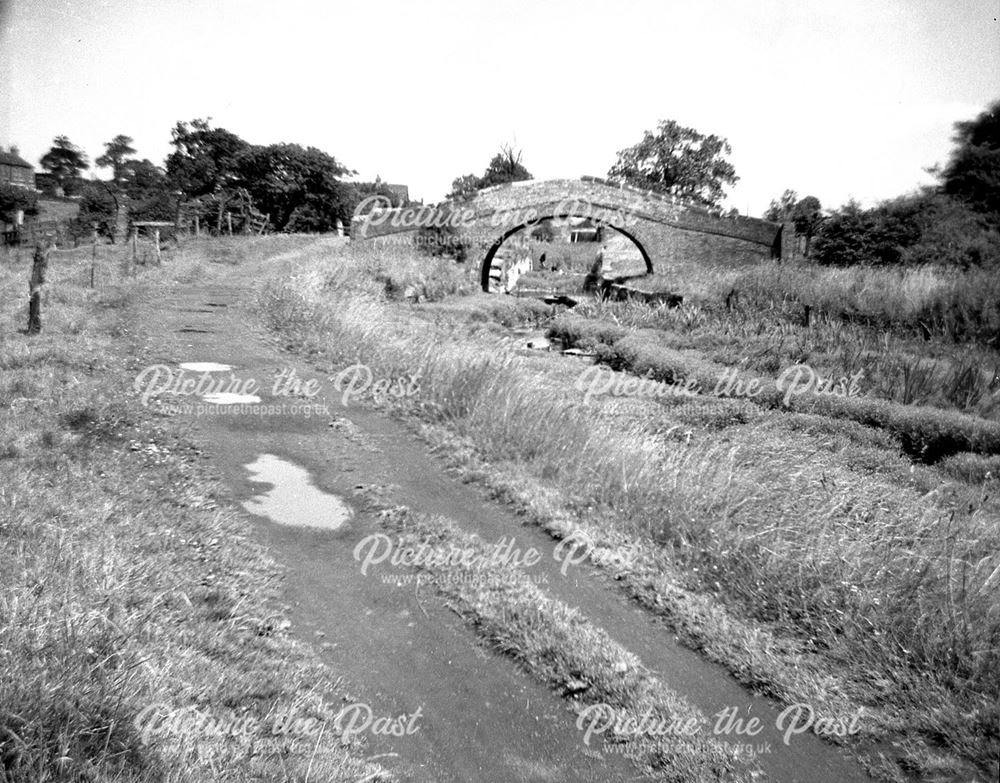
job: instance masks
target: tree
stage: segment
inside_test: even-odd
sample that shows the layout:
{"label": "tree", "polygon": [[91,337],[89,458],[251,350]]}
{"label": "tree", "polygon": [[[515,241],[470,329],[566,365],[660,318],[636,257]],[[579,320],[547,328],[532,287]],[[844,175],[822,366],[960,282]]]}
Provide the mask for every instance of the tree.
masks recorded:
{"label": "tree", "polygon": [[871,215],[856,202],[852,200],[831,215],[824,225],[814,244],[814,258],[822,264],[850,265],[869,262],[873,259],[872,247],[873,221]]}
{"label": "tree", "polygon": [[944,170],[933,170],[941,179],[941,186],[886,201],[867,211],[852,202],[824,219],[815,217],[820,204],[799,202],[793,212],[797,227],[813,225],[816,236],[813,255],[820,263],[933,264],[968,267],[973,265],[995,267],[1000,265],[1000,100],[973,120],[956,123],[955,149]]}
{"label": "tree", "polygon": [[763,215],[765,220],[782,223],[789,221],[793,223],[796,236],[804,238],[804,247],[799,248],[804,255],[809,256],[812,240],[824,218],[820,200],[812,195],[799,199],[796,191],[787,188],[780,197],[771,201],[770,205]]}
{"label": "tree", "polygon": [[339,220],[343,223],[349,223],[352,204],[351,188],[340,181],[340,177],[354,173],[330,155],[314,147],[304,148],[296,144],[274,144],[266,146],[251,146],[242,152],[235,163],[239,182],[251,196],[257,209],[269,215],[271,223],[279,230],[317,231],[321,232],[333,230]]}
{"label": "tree", "polygon": [[971,209],[984,215],[995,225],[1000,226],[1000,101],[996,101],[973,120],[956,123],[954,140],[957,146],[944,170],[940,172],[943,192],[965,202]]}
{"label": "tree", "polygon": [[453,199],[460,199],[469,197],[475,194],[479,189],[480,178],[474,174],[466,174],[454,179],[452,183],[452,189],[446,198]]}
{"label": "tree", "polygon": [[81,172],[89,168],[89,162],[84,152],[78,148],[63,134],[54,138],[52,147],[40,160],[40,166],[52,175],[62,193],[72,189],[79,179]]}
{"label": "tree", "polygon": [[821,201],[815,196],[807,196],[797,201],[792,211],[791,216],[797,234],[805,236],[809,240],[815,233],[823,218]]}
{"label": "tree", "polygon": [[971,209],[964,201],[937,193],[928,193],[923,198],[919,208],[914,214],[918,237],[901,249],[901,262],[909,265],[940,264],[967,269],[972,266],[997,267],[1000,263],[1000,233],[984,214]]}
{"label": "tree", "polygon": [[485,188],[508,183],[533,179],[532,175],[521,162],[522,152],[514,149],[512,145],[504,144],[496,155],[492,158],[483,175],[479,177],[473,174],[462,175],[453,180],[451,192],[447,195],[449,199],[459,199],[471,197],[477,191]]}
{"label": "tree", "polygon": [[819,263],[841,265],[868,264],[897,264],[904,260],[906,250],[920,240],[922,229],[921,216],[926,210],[926,193],[914,196],[906,196],[884,202],[872,209],[866,210],[853,200],[824,220],[815,240],[813,255]]}
{"label": "tree", "polygon": [[813,196],[806,196],[796,202],[789,216],[793,223],[796,235],[805,239],[802,251],[805,256],[809,256],[813,239],[825,218],[820,200]]}
{"label": "tree", "polygon": [[479,183],[478,189],[514,182],[529,180],[534,178],[521,162],[522,152],[505,143],[492,159]]}
{"label": "tree", "polygon": [[646,131],[642,140],[635,145],[617,153],[618,159],[608,172],[609,178],[625,182],[639,188],[676,196],[705,206],[717,207],[723,199],[725,186],[738,182],[734,166],[725,159],[732,152],[727,139],[712,135],[705,135],[692,128],[682,127],[674,119],[659,122],[656,132]]}
{"label": "tree", "polygon": [[768,208],[763,215],[763,219],[775,222],[782,223],[790,218],[798,200],[798,196],[796,191],[787,188],[778,199],[772,199]]}
{"label": "tree", "polygon": [[[378,206],[396,208],[406,206],[411,202],[405,200],[402,195],[388,186],[377,178],[375,182],[353,183],[345,183],[348,203],[348,211],[351,217],[360,217],[368,213],[375,208],[375,203],[366,200],[376,196],[380,197]],[[357,212],[361,209],[362,213]]]}
{"label": "tree", "polygon": [[166,158],[166,172],[171,189],[178,191],[189,199],[199,202],[200,208],[209,207],[214,214],[204,214],[214,221],[216,230],[221,231],[226,208],[241,185],[238,167],[240,156],[250,148],[249,144],[235,134],[223,128],[212,128],[209,119],[195,119],[189,124],[179,121],[171,132],[171,144],[175,150]]}
{"label": "tree", "polygon": [[250,145],[238,136],[222,128],[211,128],[209,119],[195,119],[189,124],[179,121],[172,131],[171,144],[175,150],[166,158],[166,172],[171,184],[191,198],[213,194],[226,187],[235,186],[239,177],[238,162],[241,155],[248,150]]}
{"label": "tree", "polygon": [[177,205],[177,198],[164,171],[147,159],[140,160],[133,159],[123,162],[121,169],[121,188],[128,198],[130,218],[134,220],[159,221],[170,221],[176,217]]}
{"label": "tree", "polygon": [[131,146],[134,140],[128,136],[119,134],[110,141],[105,143],[105,152],[94,161],[99,168],[112,168],[112,181],[119,184],[123,178],[125,164],[137,150]]}
{"label": "tree", "polygon": [[71,225],[72,233],[78,237],[88,237],[96,224],[98,234],[108,237],[114,243],[116,236],[117,217],[120,206],[118,198],[109,184],[99,180],[93,180],[84,184],[82,188],[79,210]]}
{"label": "tree", "polygon": [[425,254],[434,257],[449,256],[457,262],[465,262],[468,258],[472,248],[472,242],[470,237],[454,226],[453,215],[453,206],[446,203],[438,207],[442,218],[440,225],[422,226],[417,233],[417,245],[419,250]]}

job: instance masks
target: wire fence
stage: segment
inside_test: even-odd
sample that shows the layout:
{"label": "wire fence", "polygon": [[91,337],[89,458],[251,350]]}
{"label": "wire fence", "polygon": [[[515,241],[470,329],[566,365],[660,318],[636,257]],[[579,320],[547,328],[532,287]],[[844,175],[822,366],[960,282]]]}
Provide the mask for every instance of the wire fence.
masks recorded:
{"label": "wire fence", "polygon": [[[187,239],[180,241],[171,237],[158,239],[137,233],[125,243],[110,244],[106,242],[94,242],[65,246],[54,245],[48,248],[49,266],[64,272],[69,270],[76,283],[86,287],[99,288],[116,284],[124,277],[134,276],[140,267],[155,266],[162,263],[165,251],[174,249]],[[35,251],[38,242],[32,244],[22,243],[0,247],[0,265],[11,271],[23,271],[26,280],[32,266]]]}

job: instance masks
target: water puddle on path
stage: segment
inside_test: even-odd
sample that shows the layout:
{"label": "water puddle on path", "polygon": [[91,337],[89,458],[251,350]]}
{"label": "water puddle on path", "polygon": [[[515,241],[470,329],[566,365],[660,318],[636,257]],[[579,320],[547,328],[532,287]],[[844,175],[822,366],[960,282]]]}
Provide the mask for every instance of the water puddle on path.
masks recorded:
{"label": "water puddle on path", "polygon": [[[261,398],[257,395],[228,392],[211,392],[201,395],[201,399],[208,403],[222,405],[248,404],[261,402]],[[206,374],[216,372],[224,372],[233,370],[233,365],[210,362],[186,362],[179,365],[180,369],[193,372]]]}
{"label": "water puddle on path", "polygon": [[243,503],[243,507],[250,513],[266,517],[278,524],[334,530],[341,528],[351,517],[353,511],[339,496],[321,491],[315,486],[308,471],[300,466],[271,454],[262,454],[255,461],[244,466],[250,472],[252,481],[271,484],[273,488]]}
{"label": "water puddle on path", "polygon": [[179,365],[180,369],[194,372],[205,373],[229,371],[233,369],[232,365],[209,362],[186,362]]}
{"label": "water puddle on path", "polygon": [[241,394],[229,392],[214,392],[202,395],[201,399],[208,403],[221,405],[244,404],[257,403],[261,402],[260,396],[249,394]]}

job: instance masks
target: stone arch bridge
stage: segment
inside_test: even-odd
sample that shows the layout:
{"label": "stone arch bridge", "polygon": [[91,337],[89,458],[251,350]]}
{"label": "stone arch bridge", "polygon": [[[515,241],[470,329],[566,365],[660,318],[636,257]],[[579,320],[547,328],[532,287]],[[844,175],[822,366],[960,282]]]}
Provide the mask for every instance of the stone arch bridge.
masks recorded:
{"label": "stone arch bridge", "polygon": [[595,224],[607,226],[622,233],[638,247],[649,274],[676,261],[711,261],[738,264],[782,256],[782,226],[757,218],[730,217],[665,196],[589,177],[578,179],[527,181],[500,185],[479,191],[470,199],[436,205],[386,209],[376,202],[363,203],[351,225],[352,242],[385,243],[415,239],[426,228],[442,228],[455,238],[471,242],[477,249],[482,288],[489,291],[489,271],[494,256],[506,239],[546,218],[590,218]]}

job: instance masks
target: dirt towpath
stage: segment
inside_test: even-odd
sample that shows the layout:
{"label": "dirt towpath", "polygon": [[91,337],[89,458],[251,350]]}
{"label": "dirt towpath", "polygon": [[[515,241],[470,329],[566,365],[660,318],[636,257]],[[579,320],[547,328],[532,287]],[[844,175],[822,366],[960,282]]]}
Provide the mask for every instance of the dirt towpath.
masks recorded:
{"label": "dirt towpath", "polygon": [[[553,540],[451,475],[399,421],[360,406],[343,407],[328,378],[298,358],[281,351],[275,340],[256,327],[240,305],[247,295],[246,280],[256,272],[245,267],[212,266],[208,278],[145,305],[148,331],[158,337],[147,349],[151,363],[177,368],[183,363],[226,364],[237,378],[258,380],[261,405],[285,405],[284,412],[254,413],[250,407],[214,406],[195,396],[171,400],[191,408],[177,413],[190,421],[193,434],[238,501],[245,503],[261,535],[288,570],[286,589],[295,633],[320,647],[322,656],[356,701],[370,705],[374,717],[406,715],[419,730],[399,738],[366,734],[370,753],[407,781],[523,781],[609,782],[641,779],[639,771],[623,757],[588,750],[565,702],[529,677],[510,660],[482,647],[473,633],[430,588],[384,582],[377,573],[363,574],[353,553],[358,542],[381,528],[378,520],[354,508],[341,526],[324,530],[301,523],[337,524],[337,509],[351,504],[356,487],[383,487],[386,501],[451,518],[489,542],[514,536],[518,546],[552,552]],[[779,711],[766,700],[752,695],[720,668],[679,645],[666,627],[623,597],[614,585],[582,563],[564,575],[554,558],[545,557],[531,573],[545,590],[583,613],[636,655],[667,684],[710,716],[727,707],[738,707],[742,716],[759,716],[764,729],[752,742],[769,748],[758,758],[769,780],[841,783],[868,780],[858,765],[834,747],[807,733],[784,745],[774,724]],[[312,400],[271,395],[273,379],[292,369],[301,380],[318,379],[322,390]]]}

